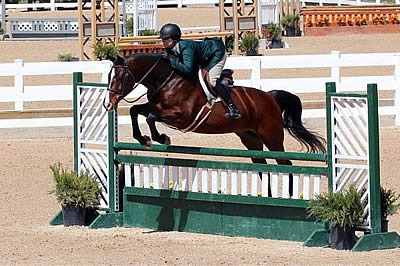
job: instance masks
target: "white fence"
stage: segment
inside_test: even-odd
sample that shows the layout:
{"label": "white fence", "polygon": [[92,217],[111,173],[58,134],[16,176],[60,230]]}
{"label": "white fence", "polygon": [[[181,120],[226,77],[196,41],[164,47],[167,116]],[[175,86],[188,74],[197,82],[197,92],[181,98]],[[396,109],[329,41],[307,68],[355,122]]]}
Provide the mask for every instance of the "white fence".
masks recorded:
{"label": "white fence", "polygon": [[[22,59],[17,59],[12,63],[4,63],[0,64],[0,77],[13,77],[14,86],[10,87],[0,87],[0,102],[14,102],[15,111],[24,111],[24,102],[31,101],[45,101],[68,100],[72,100],[72,72],[81,72],[85,74],[94,74],[98,73],[102,74],[101,82],[107,82],[108,74],[112,64],[110,61],[75,62],[52,62],[24,63]],[[64,75],[66,74],[71,75],[70,84],[62,85],[51,85],[29,86],[24,86],[24,77],[29,76],[37,76],[38,83],[40,83],[40,75]]]}
{"label": "white fence", "polygon": [[[308,55],[266,56],[241,58],[243,57],[230,57],[225,66],[226,68],[251,70],[251,78],[248,80],[236,80],[234,84],[259,88],[265,91],[276,89],[286,90],[296,94],[311,93],[323,93],[325,90],[325,82],[336,82],[337,91],[344,92],[366,90],[367,84],[372,83],[377,83],[379,91],[395,91],[395,98],[386,100],[393,100],[395,105],[379,107],[379,111],[381,115],[396,115],[396,125],[400,125],[400,53],[376,53],[354,54],[342,54],[338,51],[333,51],[329,54]],[[273,70],[278,69],[287,69],[289,74],[295,68],[300,69],[308,68],[313,69],[330,68],[330,76],[322,77],[303,78],[263,79],[261,75],[261,70],[269,69]],[[351,67],[387,67],[389,66],[393,67],[393,72],[388,72],[387,75],[375,76],[345,76],[341,75],[341,69]],[[325,109],[312,109],[304,111],[304,117],[325,117]]]}
{"label": "white fence", "polygon": [[[396,125],[400,125],[400,53],[343,54],[333,50],[330,54],[270,56],[238,57],[228,57],[225,67],[235,70],[245,70],[251,72],[247,79],[235,80],[235,84],[258,88],[266,91],[276,89],[283,89],[299,95],[309,93],[325,93],[325,83],[333,81],[337,83],[337,92],[364,91],[368,83],[377,83],[379,91],[394,91],[394,98],[389,99],[395,103],[390,106],[381,106],[379,110],[381,115],[396,115]],[[0,77],[9,76],[14,77],[14,87],[0,87],[0,102],[14,102],[16,111],[23,111],[23,101],[45,101],[72,100],[72,75],[70,84],[63,85],[35,86],[24,86],[24,76],[35,75],[40,79],[40,75],[72,74],[73,72],[94,73],[102,73],[102,82],[106,82],[111,63],[107,61],[99,62],[66,62],[44,63],[24,63],[20,59],[12,63],[0,64]],[[65,126],[72,125],[72,118],[68,119],[54,118],[45,119],[37,118],[17,122],[10,119],[0,120],[0,128],[13,127],[42,126]],[[304,70],[308,68],[312,70],[329,69],[331,74],[322,77],[266,78],[262,77],[262,70],[284,70],[290,73],[298,69]],[[380,76],[342,76],[341,70],[348,67],[392,67],[393,71]],[[304,117],[325,117],[325,109],[308,109],[303,112]],[[145,88],[140,86],[128,97],[135,98],[145,92]],[[120,116],[120,123],[130,123],[130,119]]]}

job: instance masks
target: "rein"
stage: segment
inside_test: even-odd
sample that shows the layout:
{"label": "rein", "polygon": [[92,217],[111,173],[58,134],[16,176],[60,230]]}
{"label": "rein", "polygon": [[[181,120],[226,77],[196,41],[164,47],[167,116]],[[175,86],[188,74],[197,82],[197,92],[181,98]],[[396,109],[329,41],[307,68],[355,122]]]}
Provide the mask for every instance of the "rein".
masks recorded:
{"label": "rein", "polygon": [[[147,94],[147,92],[143,94],[139,97],[136,99],[132,101],[127,100],[123,94],[123,89],[117,91],[113,89],[109,88],[110,84],[111,76],[112,69],[117,68],[122,68],[126,69],[131,77],[135,80],[135,76],[130,69],[129,66],[123,65],[125,66],[112,66],[108,76],[108,82],[109,86],[108,86],[107,90],[115,93],[119,95],[120,95],[121,99],[122,99],[128,103],[134,103],[141,99],[141,98]],[[147,76],[151,73],[158,64],[161,58],[162,57],[158,57],[156,61],[152,66],[145,74],[133,87],[131,91],[132,91],[144,81]],[[158,92],[160,89],[166,82],[164,82],[156,92]],[[170,76],[172,76],[173,70],[170,75],[167,80],[169,80]]]}

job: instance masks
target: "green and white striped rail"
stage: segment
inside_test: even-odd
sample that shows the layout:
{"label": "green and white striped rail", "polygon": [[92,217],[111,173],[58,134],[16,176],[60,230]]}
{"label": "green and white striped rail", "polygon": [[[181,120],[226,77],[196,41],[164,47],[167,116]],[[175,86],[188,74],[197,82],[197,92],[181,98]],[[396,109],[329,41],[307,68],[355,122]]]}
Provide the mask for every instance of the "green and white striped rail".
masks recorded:
{"label": "green and white striped rail", "polygon": [[[367,94],[347,94],[335,93],[335,83],[327,83],[326,97],[327,103],[327,126],[328,154],[312,154],[283,152],[253,151],[197,147],[154,145],[149,150],[138,144],[118,142],[117,112],[105,113],[101,103],[108,87],[104,84],[83,83],[81,74],[77,72],[74,76],[75,144],[75,166],[77,171],[88,170],[98,176],[103,189],[101,209],[106,210],[89,227],[96,228],[116,226],[137,227],[228,235],[304,241],[306,246],[320,246],[329,244],[327,224],[317,223],[306,214],[307,201],[322,191],[332,190],[337,191],[344,190],[353,185],[363,192],[362,199],[368,203],[364,213],[369,217],[358,229],[368,233],[360,238],[353,250],[367,250],[400,246],[400,237],[395,233],[381,233],[378,118],[376,85],[368,85]],[[288,159],[295,162],[293,166],[269,164],[254,164],[247,158]],[[293,174],[293,195],[289,196],[289,174]],[[267,195],[270,188],[273,196]]]}

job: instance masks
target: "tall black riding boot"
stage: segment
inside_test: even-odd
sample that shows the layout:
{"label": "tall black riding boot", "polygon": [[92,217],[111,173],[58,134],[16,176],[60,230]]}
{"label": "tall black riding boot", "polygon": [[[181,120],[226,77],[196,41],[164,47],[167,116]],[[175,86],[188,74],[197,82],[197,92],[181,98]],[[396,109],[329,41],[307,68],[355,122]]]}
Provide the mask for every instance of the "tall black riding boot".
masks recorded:
{"label": "tall black riding boot", "polygon": [[217,81],[215,88],[214,86],[214,91],[219,95],[226,104],[228,109],[228,112],[224,115],[231,120],[238,119],[242,116],[241,115],[239,111],[235,105],[231,97],[229,89],[224,86],[220,81]]}

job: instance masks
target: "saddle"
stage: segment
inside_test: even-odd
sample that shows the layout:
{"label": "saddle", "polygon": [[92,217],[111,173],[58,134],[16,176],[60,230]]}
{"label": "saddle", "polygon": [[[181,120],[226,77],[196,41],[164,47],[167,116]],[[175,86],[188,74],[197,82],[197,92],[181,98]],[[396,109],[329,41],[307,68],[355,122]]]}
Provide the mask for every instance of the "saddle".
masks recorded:
{"label": "saddle", "polygon": [[[210,84],[208,76],[203,75],[203,73],[201,69],[200,69],[198,74],[201,86],[207,98],[207,102],[208,101],[210,105],[212,101],[218,102],[221,100],[217,94],[213,91],[213,86]],[[233,75],[234,71],[230,69],[224,69],[221,73],[220,77],[220,81],[224,86],[229,87],[233,87],[234,82],[233,79]]]}

